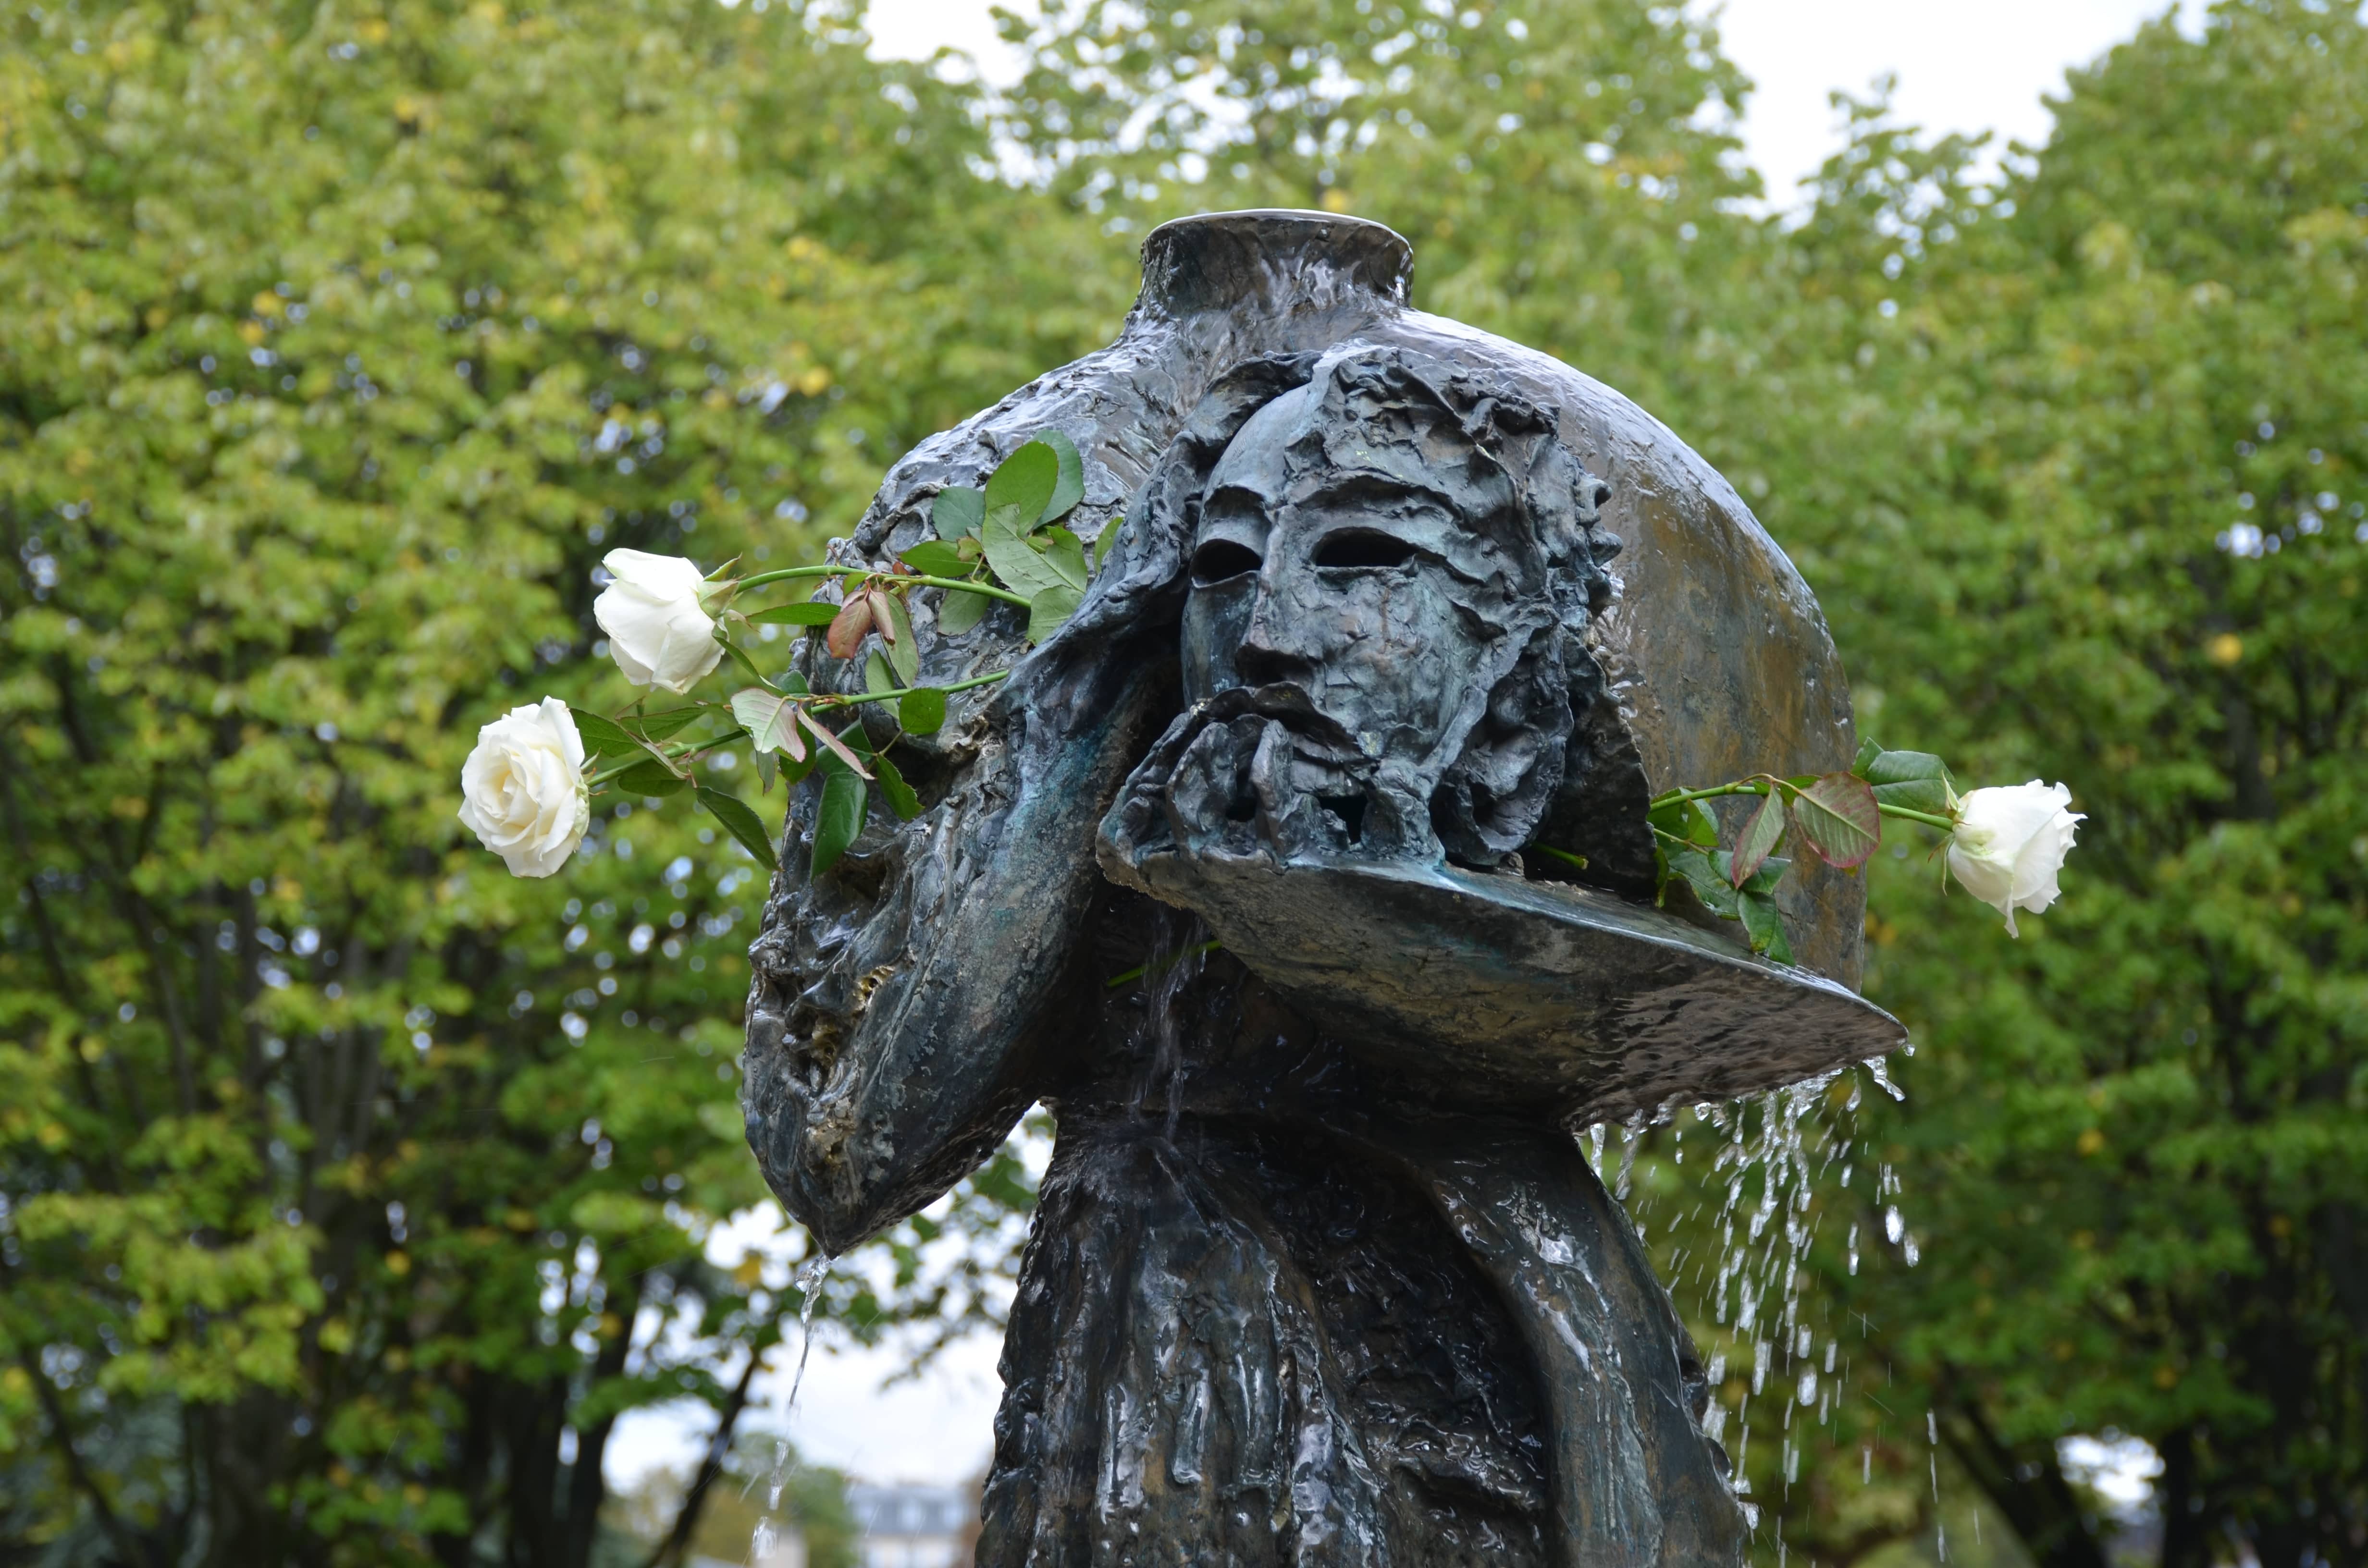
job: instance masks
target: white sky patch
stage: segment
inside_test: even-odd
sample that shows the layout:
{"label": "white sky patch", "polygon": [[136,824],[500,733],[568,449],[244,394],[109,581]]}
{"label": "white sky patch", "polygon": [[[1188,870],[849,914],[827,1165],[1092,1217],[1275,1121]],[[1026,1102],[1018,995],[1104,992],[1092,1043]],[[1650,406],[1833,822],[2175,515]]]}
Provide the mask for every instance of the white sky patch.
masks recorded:
{"label": "white sky patch", "polygon": [[2163,1462],[2150,1445],[2138,1437],[2126,1437],[2109,1430],[2103,1437],[2078,1435],[2058,1440],[2058,1459],[2069,1480],[2088,1485],[2123,1520],[2135,1518],[2152,1497],[2155,1481],[2163,1471]]}
{"label": "white sky patch", "polygon": [[[1886,72],[1899,78],[1894,102],[1899,119],[1932,132],[1995,131],[1994,156],[2010,141],[2043,143],[2052,124],[2042,96],[2063,93],[2066,69],[2089,63],[2147,21],[2174,11],[2190,34],[2202,25],[2204,0],[1994,0],[1975,9],[1941,0],[1696,0],[1693,13],[1716,18],[1725,51],[1755,83],[1741,129],[1748,159],[1762,175],[1773,210],[1795,205],[1801,183],[1841,146],[1842,119],[1828,100],[1836,89],[1864,97]],[[871,0],[869,26],[877,57],[924,61],[942,46],[963,51],[989,85],[1008,85],[1019,79],[1019,59],[996,34],[989,0]]]}

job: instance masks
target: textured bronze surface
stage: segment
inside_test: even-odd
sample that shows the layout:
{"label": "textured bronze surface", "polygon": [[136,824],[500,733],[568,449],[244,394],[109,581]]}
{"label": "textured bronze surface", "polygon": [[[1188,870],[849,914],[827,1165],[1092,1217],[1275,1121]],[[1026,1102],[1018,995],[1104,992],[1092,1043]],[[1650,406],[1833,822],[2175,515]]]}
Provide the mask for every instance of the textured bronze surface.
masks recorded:
{"label": "textured bronze surface", "polygon": [[[827,876],[803,873],[814,801],[801,797],[755,959],[745,1070],[749,1139],[775,1191],[835,1251],[928,1203],[996,1147],[1031,1100],[1056,1110],[1061,1135],[1015,1303],[981,1562],[1740,1562],[1744,1527],[1700,1417],[1701,1368],[1633,1236],[1567,1134],[1585,1120],[1793,1080],[1896,1044],[1898,1026],[1854,996],[1862,894],[1856,880],[1813,868],[1782,898],[1800,972],[1751,957],[1726,929],[1651,909],[1644,799],[1670,783],[1846,767],[1854,750],[1845,683],[1814,601],[1729,486],[1665,428],[1610,390],[1546,357],[1406,307],[1408,247],[1382,226],[1320,213],[1231,213],[1167,224],[1144,244],[1144,293],[1113,347],[1052,373],[900,460],[838,561],[878,561],[927,537],[930,499],[1056,425],[1086,456],[1087,499],[1068,520],[1102,562],[1082,608],[1032,653],[1012,612],[940,637],[927,593],[915,608],[925,682],[1012,667],[1010,681],[958,697],[942,733],[898,744],[924,814],[873,824]],[[1204,918],[1227,950],[1114,991],[1105,977],[1197,944]],[[1531,836],[1587,854],[1592,887],[1549,880]],[[860,676],[817,656],[804,671],[818,687]]]}

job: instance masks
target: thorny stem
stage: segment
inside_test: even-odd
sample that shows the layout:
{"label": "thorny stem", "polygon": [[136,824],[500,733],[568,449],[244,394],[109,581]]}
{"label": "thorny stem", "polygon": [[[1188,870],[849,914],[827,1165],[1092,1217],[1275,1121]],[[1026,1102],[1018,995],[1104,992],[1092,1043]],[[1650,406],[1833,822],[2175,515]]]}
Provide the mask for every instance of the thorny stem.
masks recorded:
{"label": "thorny stem", "polygon": [[1770,787],[1770,781],[1763,778],[1738,781],[1696,790],[1675,790],[1654,798],[1649,804],[1653,809],[1700,800],[1746,794],[1765,797]]}
{"label": "thorny stem", "polygon": [[905,575],[881,572],[872,568],[827,565],[780,569],[740,579],[736,586],[742,591],[782,581],[836,576],[880,577],[892,582],[973,593],[1025,607],[1031,602],[1025,597],[975,579],[954,579],[921,574]]}
{"label": "thorny stem", "polygon": [[[1764,796],[1779,782],[1763,777],[1695,790],[1675,790],[1654,798],[1650,804],[1653,809],[1705,799],[1740,795]],[[1883,814],[1919,823],[1945,832],[1952,831],[1957,824],[1954,818],[1921,812],[1877,800],[1878,811]]]}
{"label": "thorny stem", "polygon": [[[746,735],[745,728],[736,727],[724,734],[703,740],[689,741],[651,748],[669,760],[677,759],[701,750],[723,744]],[[588,787],[596,789],[648,759],[636,758],[592,776],[587,781]]]}
{"label": "thorny stem", "polygon": [[977,687],[1005,679],[1012,673],[1008,668],[934,687],[893,689],[852,695],[837,694],[818,694],[812,702],[815,708],[828,709],[903,699],[919,689],[932,689],[951,693]]}
{"label": "thorny stem", "polygon": [[[859,694],[798,694],[812,710],[827,710],[869,703],[900,699],[920,689],[933,689],[950,694],[986,686],[1008,678],[1012,672],[1007,668],[934,687],[901,688]],[[718,736],[651,748],[670,761],[747,737],[746,728],[737,727]],[[596,790],[647,758],[636,758],[592,776],[586,784]]]}

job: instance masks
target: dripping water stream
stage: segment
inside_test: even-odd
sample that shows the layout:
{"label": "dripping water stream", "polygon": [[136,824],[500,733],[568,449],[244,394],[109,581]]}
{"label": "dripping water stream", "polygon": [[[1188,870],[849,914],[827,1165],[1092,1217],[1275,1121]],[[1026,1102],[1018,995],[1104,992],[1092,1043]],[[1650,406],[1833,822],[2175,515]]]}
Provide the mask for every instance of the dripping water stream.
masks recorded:
{"label": "dripping water stream", "polygon": [[1134,1044],[1149,1046],[1146,1063],[1132,1092],[1131,1109],[1140,1117],[1149,1105],[1157,1104],[1164,1116],[1164,1136],[1172,1142],[1178,1125],[1185,1068],[1182,1058],[1183,998],[1206,968],[1207,929],[1198,917],[1161,905],[1155,911],[1150,950],[1142,971],[1144,1013],[1133,1026]]}
{"label": "dripping water stream", "polygon": [[800,1294],[801,1348],[791,1381],[779,1418],[780,1434],[775,1440],[773,1464],[766,1481],[767,1494],[764,1507],[752,1533],[749,1562],[756,1568],[766,1568],[782,1545],[780,1508],[794,1462],[789,1431],[813,1348],[813,1323],[824,1284],[836,1259],[818,1253],[798,1267],[793,1282]]}
{"label": "dripping water stream", "polygon": [[[1748,1494],[1752,1405],[1771,1397],[1782,1403],[1776,1483],[1786,1492],[1796,1483],[1815,1426],[1839,1437],[1846,1400],[1879,1404],[1864,1383],[1853,1383],[1850,1322],[1836,1324],[1818,1300],[1811,1253],[1828,1217],[1848,1224],[1831,1257],[1854,1278],[1869,1244],[1858,1214],[1872,1211],[1890,1248],[1907,1267],[1919,1262],[1918,1242],[1901,1211],[1899,1175],[1864,1145],[1859,1114],[1869,1081],[1896,1101],[1905,1096],[1879,1059],[1758,1096],[1634,1117],[1622,1127],[1615,1164],[1603,1123],[1586,1129],[1581,1142],[1598,1172],[1627,1207],[1641,1239],[1664,1231],[1660,1262],[1675,1304],[1702,1339],[1713,1397],[1703,1423],[1707,1434],[1730,1450],[1738,1494],[1756,1527],[1761,1511]],[[1637,1159],[1656,1132],[1666,1129],[1656,1154],[1679,1166],[1708,1157],[1678,1189],[1693,1207],[1683,1213],[1655,1213],[1655,1193],[1638,1188]],[[1929,1416],[1923,1431],[1897,1430],[1902,1447],[1917,1437],[1936,1451],[1938,1436]],[[1863,1484],[1872,1482],[1873,1446],[1867,1446],[1856,1469]],[[1928,1453],[1930,1480],[1938,1512],[1937,1456]],[[1895,1430],[1914,1418],[1880,1406]],[[1741,1385],[1740,1399],[1729,1407],[1730,1379]],[[1779,1516],[1778,1556],[1785,1555]],[[1852,1409],[1865,1425],[1871,1412]]]}

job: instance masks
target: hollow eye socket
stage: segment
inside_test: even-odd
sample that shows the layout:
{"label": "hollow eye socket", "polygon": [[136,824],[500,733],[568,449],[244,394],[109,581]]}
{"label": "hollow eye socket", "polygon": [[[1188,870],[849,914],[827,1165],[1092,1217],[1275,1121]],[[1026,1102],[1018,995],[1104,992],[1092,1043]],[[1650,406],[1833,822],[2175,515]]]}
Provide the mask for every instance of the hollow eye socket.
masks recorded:
{"label": "hollow eye socket", "polygon": [[1225,540],[1212,540],[1202,544],[1193,557],[1191,574],[1194,585],[1207,586],[1255,572],[1261,566],[1261,558],[1256,551],[1238,542]]}
{"label": "hollow eye socket", "polygon": [[1314,557],[1314,564],[1320,568],[1398,568],[1409,562],[1417,552],[1414,546],[1392,536],[1376,530],[1353,528],[1338,531],[1326,536],[1319,544]]}

